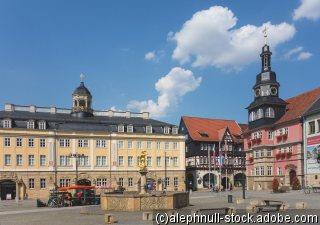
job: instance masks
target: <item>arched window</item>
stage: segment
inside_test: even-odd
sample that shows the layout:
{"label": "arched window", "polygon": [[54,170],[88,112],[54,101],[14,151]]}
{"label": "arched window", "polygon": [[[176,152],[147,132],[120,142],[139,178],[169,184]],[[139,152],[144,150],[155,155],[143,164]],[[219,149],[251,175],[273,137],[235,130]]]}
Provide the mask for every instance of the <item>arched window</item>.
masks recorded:
{"label": "arched window", "polygon": [[257,110],[257,119],[260,119],[264,117],[264,113],[262,108],[261,108]]}
{"label": "arched window", "polygon": [[273,108],[269,107],[266,109],[265,116],[265,117],[272,118],[274,118],[275,117],[275,113]]}
{"label": "arched window", "polygon": [[255,113],[256,112],[252,111],[249,116],[249,120],[250,122],[255,120],[256,118],[255,119],[256,115],[255,117]]}

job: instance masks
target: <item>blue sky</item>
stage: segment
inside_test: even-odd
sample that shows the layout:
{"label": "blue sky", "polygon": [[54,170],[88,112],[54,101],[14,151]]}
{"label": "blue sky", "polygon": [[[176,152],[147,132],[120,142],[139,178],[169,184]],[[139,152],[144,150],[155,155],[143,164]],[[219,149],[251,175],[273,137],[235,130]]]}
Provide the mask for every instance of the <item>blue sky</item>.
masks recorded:
{"label": "blue sky", "polygon": [[268,41],[273,49],[272,68],[276,72],[281,85],[280,94],[284,99],[319,86],[320,82],[318,69],[320,32],[319,5],[315,0],[283,0],[271,0],[267,2],[252,0],[224,1],[212,1],[206,0],[128,1],[39,1],[6,1],[0,0],[0,103],[31,104],[43,106],[71,107],[71,93],[79,83],[79,74],[84,72],[86,86],[92,91],[94,109],[108,109],[112,107],[122,110],[131,109],[135,111],[150,109],[156,118],[178,124],[181,115],[190,115],[203,117],[235,119],[240,122],[247,122],[247,113],[245,109],[253,99],[252,89],[256,74],[260,72],[259,52],[263,44],[263,35],[261,30],[266,22],[270,22],[267,26],[270,31]]}

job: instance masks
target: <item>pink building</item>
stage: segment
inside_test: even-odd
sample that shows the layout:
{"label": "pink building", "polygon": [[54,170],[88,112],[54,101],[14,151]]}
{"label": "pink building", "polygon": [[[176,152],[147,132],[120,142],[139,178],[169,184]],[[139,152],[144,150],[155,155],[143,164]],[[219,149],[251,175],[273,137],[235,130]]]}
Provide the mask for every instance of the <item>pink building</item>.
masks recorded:
{"label": "pink building", "polygon": [[301,185],[304,181],[304,155],[303,132],[303,123],[302,116],[320,96],[320,88],[304,93],[286,100],[282,100],[279,96],[279,89],[280,85],[277,81],[276,77],[276,73],[271,70],[271,53],[268,45],[263,45],[261,56],[262,64],[261,72],[257,75],[256,82],[253,88],[254,92],[254,100],[247,109],[249,114],[249,128],[244,133],[244,148],[246,152],[246,172],[248,189],[252,190],[271,189],[273,179],[276,178],[279,182],[281,186],[292,186],[293,180],[299,179]]}

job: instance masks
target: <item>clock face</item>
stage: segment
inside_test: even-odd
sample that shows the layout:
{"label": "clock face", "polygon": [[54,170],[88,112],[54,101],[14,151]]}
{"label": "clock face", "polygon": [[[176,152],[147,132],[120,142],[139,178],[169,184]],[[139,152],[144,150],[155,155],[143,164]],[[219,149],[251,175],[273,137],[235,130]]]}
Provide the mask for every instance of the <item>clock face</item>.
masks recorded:
{"label": "clock face", "polygon": [[277,95],[277,88],[276,87],[272,87],[271,90],[271,94],[273,95]]}
{"label": "clock face", "polygon": [[256,89],[255,92],[255,97],[259,97],[260,95],[260,89]]}

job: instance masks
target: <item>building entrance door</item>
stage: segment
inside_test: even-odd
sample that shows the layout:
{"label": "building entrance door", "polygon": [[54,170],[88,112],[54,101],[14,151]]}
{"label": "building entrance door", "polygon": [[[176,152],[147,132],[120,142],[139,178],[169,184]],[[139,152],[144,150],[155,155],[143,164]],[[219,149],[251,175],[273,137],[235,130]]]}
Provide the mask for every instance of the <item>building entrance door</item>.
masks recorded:
{"label": "building entrance door", "polygon": [[0,181],[0,188],[1,200],[11,200],[15,199],[16,195],[16,182],[15,182],[11,180],[2,180],[4,181]]}

